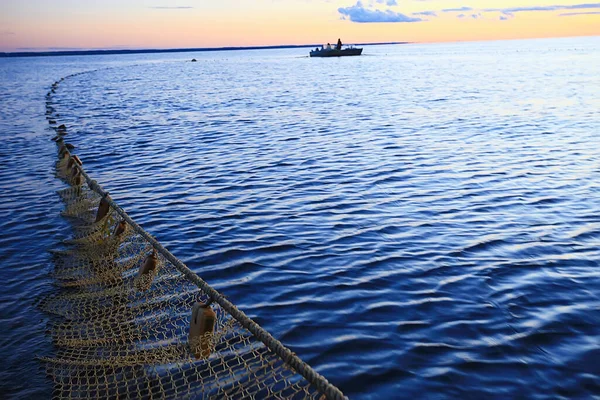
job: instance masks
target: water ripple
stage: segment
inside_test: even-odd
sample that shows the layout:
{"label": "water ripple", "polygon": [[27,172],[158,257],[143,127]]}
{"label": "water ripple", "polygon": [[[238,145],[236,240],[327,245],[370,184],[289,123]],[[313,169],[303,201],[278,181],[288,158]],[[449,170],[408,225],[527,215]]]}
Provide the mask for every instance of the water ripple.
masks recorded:
{"label": "water ripple", "polygon": [[[33,370],[35,363],[27,360],[28,347],[47,351],[41,322],[32,329],[27,323],[28,315],[43,318],[32,306],[32,297],[48,289],[49,256],[36,250],[55,242],[65,231],[54,191],[61,186],[52,176],[53,149],[47,119],[68,125],[68,138],[92,174],[131,215],[201,276],[353,398],[434,397],[440,398],[589,397],[600,393],[600,257],[599,178],[600,87],[596,78],[600,49],[588,39],[499,43],[373,47],[374,56],[326,63],[295,57],[294,50],[197,54],[198,63],[186,63],[176,55],[151,55],[145,63],[99,57],[42,64],[49,76],[94,69],[61,82],[50,104],[44,104],[42,83],[11,85],[8,95],[0,94],[2,130],[7,132],[0,167],[0,196],[0,251],[5,261],[2,320],[12,333],[1,336],[2,349],[17,341],[18,352],[2,352],[13,372],[2,372],[2,382]],[[8,394],[24,397],[45,392],[5,383]],[[28,88],[19,105],[10,105],[24,85]],[[583,51],[574,55],[570,50],[576,42]]]}

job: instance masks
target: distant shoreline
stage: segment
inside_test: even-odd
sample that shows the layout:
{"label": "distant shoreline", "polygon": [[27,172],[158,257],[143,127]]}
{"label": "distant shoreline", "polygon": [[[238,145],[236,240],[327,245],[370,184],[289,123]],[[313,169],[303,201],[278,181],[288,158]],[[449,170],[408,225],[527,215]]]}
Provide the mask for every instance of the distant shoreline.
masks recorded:
{"label": "distant shoreline", "polygon": [[[131,54],[164,53],[197,52],[220,51],[253,50],[274,49],[303,48],[319,47],[322,44],[305,44],[303,45],[285,45],[257,46],[235,47],[235,46],[212,48],[187,48],[165,49],[123,49],[119,50],[113,49],[79,50],[38,51],[32,52],[0,52],[0,58],[19,57],[38,57],[61,56],[108,55]],[[362,46],[367,45],[371,46],[380,45],[403,44],[408,44],[412,42],[383,42],[379,43],[361,43],[353,44]]]}

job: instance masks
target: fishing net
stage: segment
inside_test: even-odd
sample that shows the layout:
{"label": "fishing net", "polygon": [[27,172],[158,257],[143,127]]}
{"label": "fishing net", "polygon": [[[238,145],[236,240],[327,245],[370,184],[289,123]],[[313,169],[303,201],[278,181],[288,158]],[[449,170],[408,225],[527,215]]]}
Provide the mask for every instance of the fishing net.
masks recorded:
{"label": "fishing net", "polygon": [[[72,237],[53,250],[54,268],[52,274],[58,289],[40,302],[40,307],[52,316],[49,329],[54,348],[52,356],[41,358],[54,384],[53,398],[110,398],[114,399],[167,398],[250,398],[259,399],[344,398],[341,392],[329,383],[188,269],[134,222],[84,171],[79,160],[58,140],[60,151],[55,173],[71,186],[57,193],[65,204],[63,215],[71,223]],[[208,312],[203,330],[190,334],[190,325]],[[193,308],[201,314],[192,315]]]}

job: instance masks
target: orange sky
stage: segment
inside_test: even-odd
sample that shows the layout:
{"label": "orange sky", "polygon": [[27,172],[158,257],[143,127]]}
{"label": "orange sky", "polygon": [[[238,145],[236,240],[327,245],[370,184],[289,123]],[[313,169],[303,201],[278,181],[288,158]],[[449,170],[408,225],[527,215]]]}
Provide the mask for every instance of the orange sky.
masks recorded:
{"label": "orange sky", "polygon": [[[0,7],[0,51],[15,51],[31,49],[72,48],[168,48],[323,43],[341,38],[347,43],[401,41],[425,42],[510,39],[541,37],[584,36],[600,35],[600,3],[581,3],[577,1],[542,1],[484,0],[474,1],[434,0],[427,1],[405,0],[321,0],[122,0],[85,1],[70,0],[2,0]],[[464,11],[452,10],[467,7]]]}

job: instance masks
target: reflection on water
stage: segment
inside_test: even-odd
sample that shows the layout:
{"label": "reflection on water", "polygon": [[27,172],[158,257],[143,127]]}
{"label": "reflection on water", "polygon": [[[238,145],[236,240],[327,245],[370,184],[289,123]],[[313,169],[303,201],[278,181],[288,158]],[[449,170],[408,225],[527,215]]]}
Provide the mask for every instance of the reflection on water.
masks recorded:
{"label": "reflection on water", "polygon": [[597,78],[600,50],[593,39],[577,39],[459,44],[365,47],[365,57],[325,60],[298,57],[299,49],[144,56],[3,60],[0,125],[7,138],[2,150],[0,243],[7,285],[2,290],[2,320],[9,327],[2,336],[2,355],[8,360],[1,381],[9,394],[41,393],[13,379],[18,374],[32,374],[41,387],[46,384],[31,356],[52,349],[43,335],[44,317],[31,304],[49,287],[50,256],[34,249],[50,247],[69,230],[58,217],[60,205],[54,191],[62,185],[51,176],[54,150],[44,116],[44,94],[55,79],[82,70],[97,70],[62,82],[53,106],[87,169],[136,220],[200,275],[353,398],[428,397],[586,397],[600,392],[600,273],[598,269],[600,234],[598,181],[600,177],[600,85]]}

